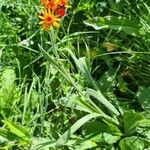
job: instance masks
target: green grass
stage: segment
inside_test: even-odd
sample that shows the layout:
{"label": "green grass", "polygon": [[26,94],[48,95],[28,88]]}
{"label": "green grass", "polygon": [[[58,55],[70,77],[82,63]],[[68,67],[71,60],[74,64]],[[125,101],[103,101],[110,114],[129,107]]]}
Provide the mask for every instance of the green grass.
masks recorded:
{"label": "green grass", "polygon": [[104,0],[100,2],[93,0],[77,0],[79,1],[70,0],[70,8],[68,8],[67,13],[62,22],[59,30],[47,31],[40,30],[38,16],[40,9],[40,1],[23,1],[5,0],[0,3],[0,88],[0,149],[7,150],[54,150],[58,149],[63,150],[84,150],[88,149],[97,150],[148,150],[150,146],[150,81],[149,77],[150,73],[150,43],[150,2],[136,1],[131,2],[127,0],[117,1]]}

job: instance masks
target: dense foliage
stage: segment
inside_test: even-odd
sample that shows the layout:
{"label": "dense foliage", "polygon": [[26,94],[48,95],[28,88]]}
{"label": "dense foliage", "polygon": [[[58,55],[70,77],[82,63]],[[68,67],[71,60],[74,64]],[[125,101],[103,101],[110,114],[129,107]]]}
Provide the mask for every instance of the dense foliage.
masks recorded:
{"label": "dense foliage", "polygon": [[10,0],[0,0],[0,149],[9,150],[51,150],[55,149],[66,150],[84,150],[88,149],[97,150],[149,150],[150,146],[150,41],[150,1],[142,0],[104,0],[100,1],[96,0],[70,0],[66,15],[61,21],[59,30],[42,31],[40,28],[38,16],[41,10],[40,1]]}

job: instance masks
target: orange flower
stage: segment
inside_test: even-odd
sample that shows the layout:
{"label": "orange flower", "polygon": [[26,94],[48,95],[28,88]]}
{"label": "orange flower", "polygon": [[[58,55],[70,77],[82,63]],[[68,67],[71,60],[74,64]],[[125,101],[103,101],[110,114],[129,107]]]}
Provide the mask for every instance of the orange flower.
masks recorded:
{"label": "orange flower", "polygon": [[63,6],[66,7],[68,3],[68,0],[58,0],[58,4],[59,6]]}
{"label": "orange flower", "polygon": [[39,14],[39,18],[42,20],[40,21],[42,22],[38,23],[42,25],[42,29],[44,30],[48,30],[48,29],[52,30],[53,28],[54,27],[59,28],[60,24],[59,23],[60,19],[58,15],[54,15],[53,11],[48,10],[44,9],[43,11],[42,9],[40,16]]}
{"label": "orange flower", "polygon": [[46,6],[48,4],[49,0],[40,0],[42,4]]}
{"label": "orange flower", "polygon": [[47,8],[52,10],[56,9],[57,5],[56,1],[54,0],[49,0],[48,4],[46,6]]}
{"label": "orange flower", "polygon": [[56,8],[57,7],[57,3],[56,0],[41,0],[41,2],[47,9],[51,9],[52,10]]}
{"label": "orange flower", "polygon": [[59,17],[63,17],[65,14],[65,8],[63,7],[58,7],[60,8],[56,9],[56,15],[61,16]]}

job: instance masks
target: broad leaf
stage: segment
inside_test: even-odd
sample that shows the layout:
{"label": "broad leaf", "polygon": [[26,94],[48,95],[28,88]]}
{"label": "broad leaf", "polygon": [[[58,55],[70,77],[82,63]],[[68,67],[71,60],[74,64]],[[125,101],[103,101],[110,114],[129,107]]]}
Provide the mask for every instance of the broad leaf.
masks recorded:
{"label": "broad leaf", "polygon": [[7,106],[7,107],[12,106],[13,102],[17,99],[16,95],[15,86],[16,88],[15,82],[16,78],[15,71],[13,69],[7,68],[5,69],[4,69],[0,78],[0,108],[2,109]]}
{"label": "broad leaf", "polygon": [[145,34],[144,30],[143,32],[141,26],[140,27],[139,23],[132,21],[126,18],[111,16],[106,16],[104,17],[95,17],[86,21],[84,21],[85,24],[89,26],[92,26],[94,29],[99,30],[101,29],[108,28],[116,30],[120,30],[126,32],[128,34],[136,35]]}
{"label": "broad leaf", "polygon": [[95,122],[90,122],[84,125],[83,128],[83,135],[85,136],[86,140],[90,140],[95,142],[99,144],[104,143],[111,144],[115,143],[120,139],[122,134],[121,133],[119,129],[115,126],[111,124],[108,124],[100,122],[96,122],[94,121]]}
{"label": "broad leaf", "polygon": [[144,150],[146,144],[143,139],[142,139],[138,137],[132,136],[134,137],[128,137],[120,141],[119,145],[121,149],[122,150]]}
{"label": "broad leaf", "polygon": [[143,120],[144,118],[142,115],[142,114],[132,111],[128,111],[124,113],[123,118],[124,126],[124,130],[126,134],[130,134],[136,131],[136,127],[140,126],[139,125],[139,121]]}
{"label": "broad leaf", "polygon": [[137,93],[138,100],[141,105],[143,109],[148,110],[150,110],[150,88],[140,87]]}
{"label": "broad leaf", "polygon": [[144,119],[139,121],[139,126],[137,128],[137,132],[146,138],[150,140],[150,119]]}

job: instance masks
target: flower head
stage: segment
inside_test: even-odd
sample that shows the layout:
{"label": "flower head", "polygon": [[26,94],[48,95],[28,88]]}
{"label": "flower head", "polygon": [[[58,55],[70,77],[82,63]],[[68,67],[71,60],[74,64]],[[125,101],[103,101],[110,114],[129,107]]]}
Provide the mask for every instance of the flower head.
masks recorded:
{"label": "flower head", "polygon": [[42,20],[40,21],[42,22],[38,23],[42,25],[42,29],[44,30],[48,30],[48,29],[52,30],[53,28],[54,27],[59,28],[60,24],[59,23],[60,19],[58,15],[54,15],[54,12],[53,11],[44,9],[43,11],[42,9],[40,16],[39,14],[39,18]]}
{"label": "flower head", "polygon": [[55,12],[56,14],[57,15],[61,17],[63,17],[65,14],[65,8],[64,7],[61,7],[57,8]]}
{"label": "flower head", "polygon": [[43,25],[42,26],[42,29],[45,30],[49,29],[53,29],[53,27],[59,28],[60,25],[59,22],[64,15],[65,15],[66,9],[68,6],[68,0],[40,0],[42,4],[44,7],[43,11],[42,9],[40,16],[39,14],[39,17],[41,20],[39,24]]}
{"label": "flower head", "polygon": [[56,9],[58,5],[57,6],[57,1],[55,0],[41,0],[41,2],[44,6],[46,8],[52,10]]}
{"label": "flower head", "polygon": [[57,5],[63,7],[61,6],[66,7],[68,4],[68,0],[57,0]]}
{"label": "flower head", "polygon": [[46,6],[48,4],[49,0],[40,0],[43,5]]}
{"label": "flower head", "polygon": [[53,10],[57,8],[57,4],[55,0],[49,0],[48,4],[46,6],[47,8]]}

